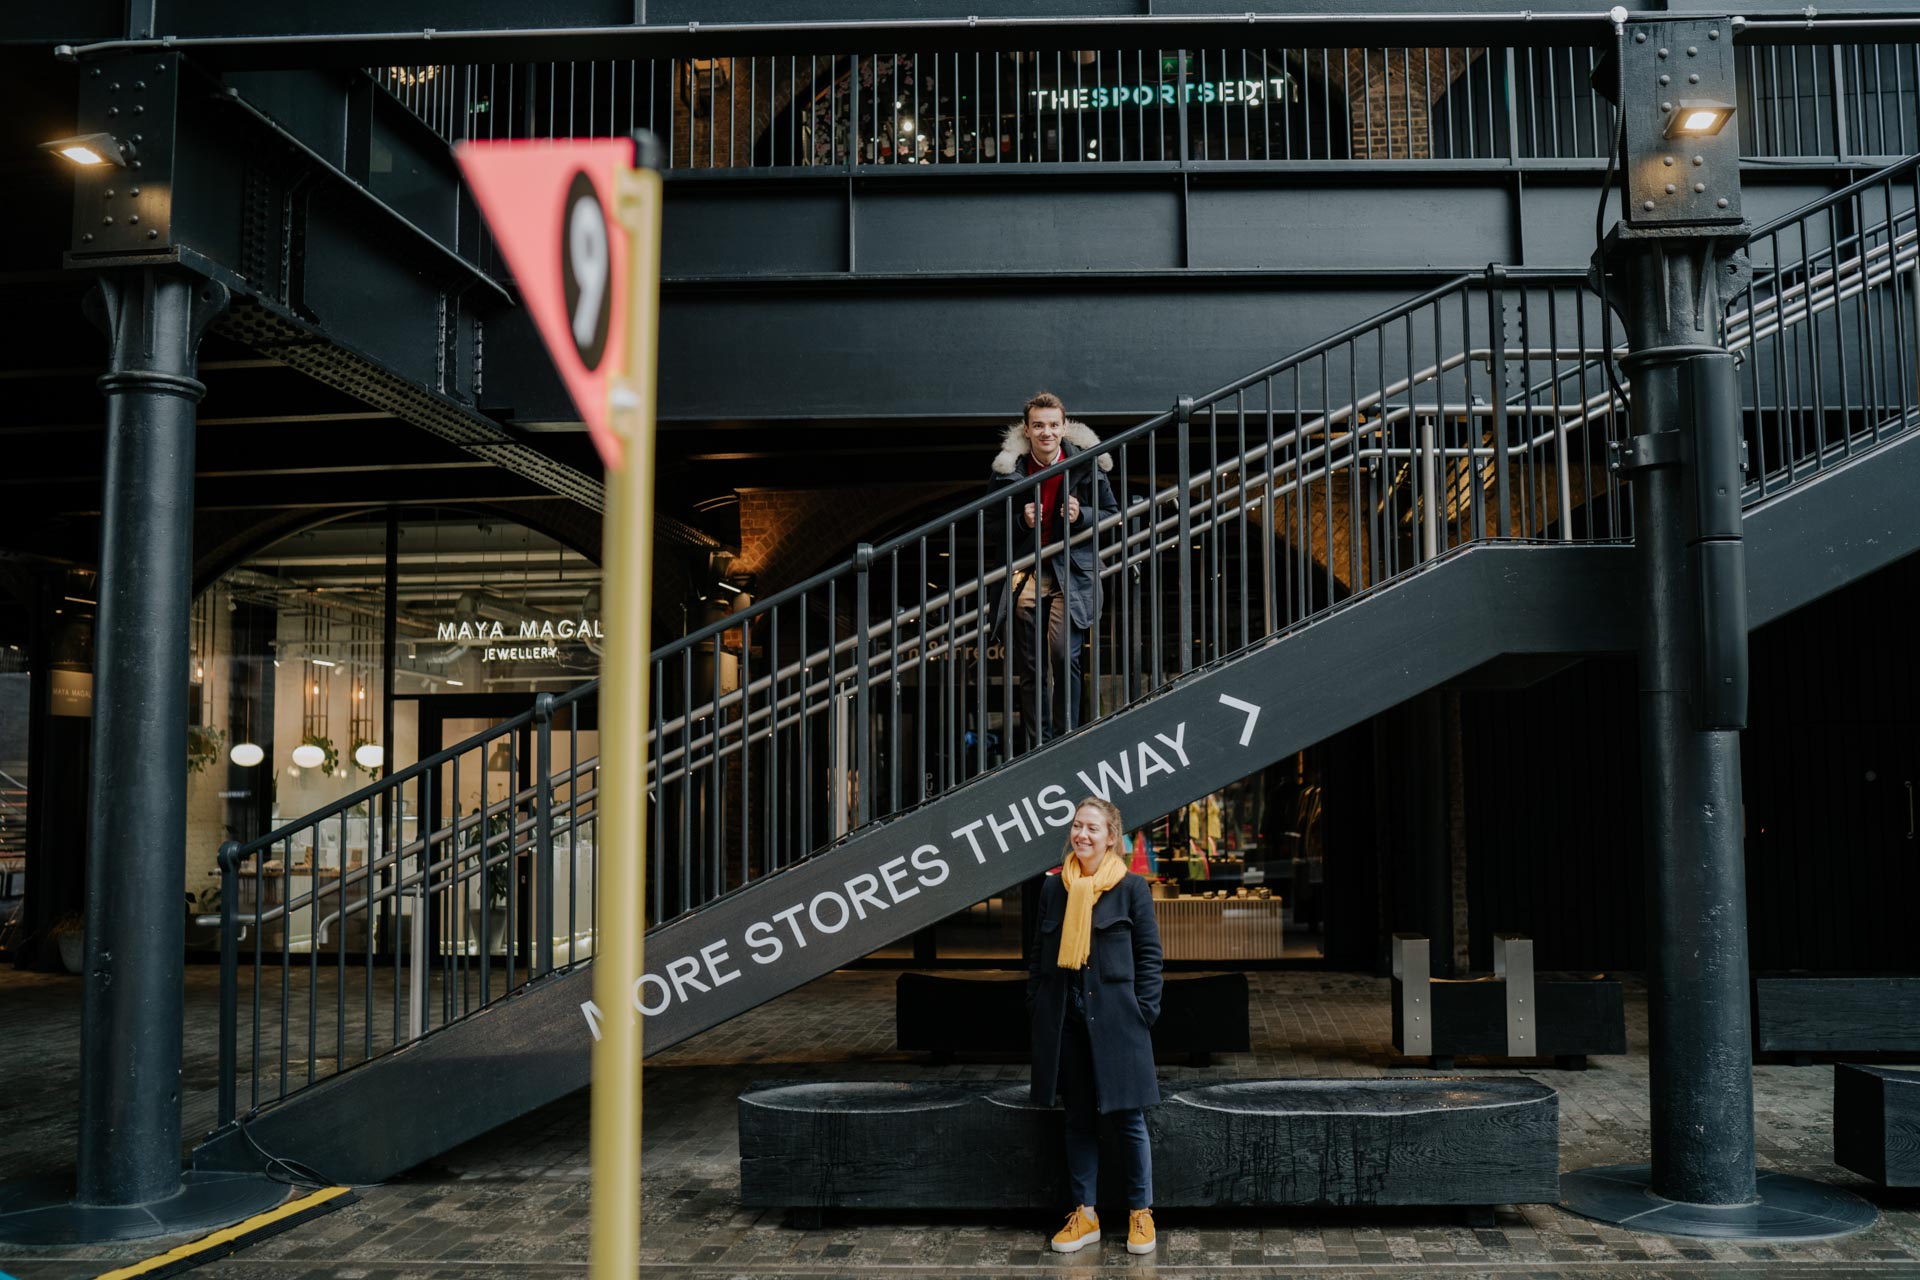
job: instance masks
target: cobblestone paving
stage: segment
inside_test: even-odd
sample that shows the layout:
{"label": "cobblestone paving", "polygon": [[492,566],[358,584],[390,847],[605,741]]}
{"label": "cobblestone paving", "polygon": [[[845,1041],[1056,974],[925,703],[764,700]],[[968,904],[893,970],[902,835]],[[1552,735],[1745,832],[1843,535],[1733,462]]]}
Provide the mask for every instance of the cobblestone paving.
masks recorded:
{"label": "cobblestone paving", "polygon": [[[1669,1239],[1604,1227],[1544,1205],[1500,1210],[1494,1228],[1467,1228],[1439,1212],[1418,1210],[1167,1215],[1156,1256],[1131,1258],[1114,1242],[1064,1258],[1044,1248],[1055,1214],[847,1214],[809,1232],[786,1226],[780,1214],[739,1208],[735,1095],[761,1077],[1024,1079],[1024,1064],[971,1061],[933,1069],[893,1048],[892,973],[855,970],[832,975],[650,1060],[646,1080],[642,1274],[678,1277],[1007,1276],[1354,1277],[1777,1277],[1920,1277],[1920,1195],[1880,1192],[1830,1163],[1831,1066],[1755,1068],[1760,1164],[1859,1190],[1883,1209],[1876,1227],[1846,1239],[1790,1247]],[[383,1186],[362,1189],[361,1202],[199,1272],[235,1280],[436,1280],[584,1275],[587,1198],[586,1102],[583,1095],[556,1103]],[[1254,973],[1254,1052],[1217,1058],[1215,1072],[1241,1076],[1425,1074],[1391,1055],[1386,981],[1358,974]],[[0,1156],[0,1179],[57,1168],[71,1161],[77,1013],[73,980],[6,974],[0,977],[0,1083],[10,1136]],[[1598,1059],[1587,1073],[1532,1069],[1527,1073],[1560,1090],[1563,1169],[1644,1159],[1648,1124],[1644,994],[1628,989],[1629,1056]],[[189,976],[186,1115],[189,1135],[211,1120],[213,975],[197,970]],[[0,1271],[31,1280],[88,1276],[159,1250],[153,1248],[0,1250]],[[1467,1059],[1461,1072],[1494,1071]]]}

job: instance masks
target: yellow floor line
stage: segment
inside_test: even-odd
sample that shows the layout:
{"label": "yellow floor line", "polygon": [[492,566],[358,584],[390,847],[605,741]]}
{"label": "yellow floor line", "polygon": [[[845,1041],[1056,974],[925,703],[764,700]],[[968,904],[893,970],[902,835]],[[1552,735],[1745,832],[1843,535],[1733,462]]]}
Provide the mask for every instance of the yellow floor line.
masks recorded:
{"label": "yellow floor line", "polygon": [[291,1217],[311,1211],[352,1192],[351,1187],[337,1186],[322,1189],[292,1200],[278,1207],[133,1265],[101,1274],[95,1280],[131,1280],[136,1277],[148,1276],[190,1260],[203,1253],[221,1257],[244,1245],[246,1238]]}

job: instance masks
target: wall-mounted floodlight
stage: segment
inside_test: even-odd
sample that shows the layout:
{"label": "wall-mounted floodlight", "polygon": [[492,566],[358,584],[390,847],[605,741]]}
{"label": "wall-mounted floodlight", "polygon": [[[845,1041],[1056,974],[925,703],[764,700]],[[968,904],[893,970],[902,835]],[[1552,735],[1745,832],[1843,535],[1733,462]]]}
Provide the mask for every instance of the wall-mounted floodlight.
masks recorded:
{"label": "wall-mounted floodlight", "polygon": [[55,152],[73,163],[85,166],[108,164],[125,168],[133,156],[133,146],[108,133],[92,133],[54,140],[40,144],[40,149]]}
{"label": "wall-mounted floodlight", "polygon": [[1665,138],[1705,137],[1718,135],[1733,117],[1734,107],[1728,103],[1709,100],[1683,99],[1677,105],[1677,109],[1671,113],[1665,131]]}

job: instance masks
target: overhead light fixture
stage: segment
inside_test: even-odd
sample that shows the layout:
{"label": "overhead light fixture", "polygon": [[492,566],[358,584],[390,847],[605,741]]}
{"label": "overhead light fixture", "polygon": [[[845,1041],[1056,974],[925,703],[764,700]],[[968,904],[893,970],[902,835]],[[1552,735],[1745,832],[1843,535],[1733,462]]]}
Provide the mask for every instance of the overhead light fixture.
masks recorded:
{"label": "overhead light fixture", "polygon": [[310,658],[310,661],[313,665],[330,668],[338,665],[333,661],[319,658]]}
{"label": "overhead light fixture", "polygon": [[251,767],[260,764],[264,758],[264,751],[262,747],[249,741],[235,744],[230,751],[230,758],[233,764],[242,767]]}
{"label": "overhead light fixture", "polygon": [[310,743],[304,743],[291,751],[291,758],[294,764],[304,769],[319,767],[327,758],[321,747]]}
{"label": "overhead light fixture", "polygon": [[374,770],[381,768],[384,758],[384,751],[379,743],[363,743],[355,750],[354,759],[363,769]]}
{"label": "overhead light fixture", "polygon": [[1664,135],[1668,138],[1706,137],[1718,135],[1733,117],[1735,107],[1731,104],[1714,100],[1682,99],[1670,115]]}
{"label": "overhead light fixture", "polygon": [[56,153],[73,163],[84,166],[112,165],[124,168],[133,158],[134,148],[130,143],[125,143],[109,133],[92,133],[59,139],[39,144],[40,149]]}
{"label": "overhead light fixture", "polygon": [[464,687],[464,682],[460,680],[449,679],[444,683],[454,687]]}

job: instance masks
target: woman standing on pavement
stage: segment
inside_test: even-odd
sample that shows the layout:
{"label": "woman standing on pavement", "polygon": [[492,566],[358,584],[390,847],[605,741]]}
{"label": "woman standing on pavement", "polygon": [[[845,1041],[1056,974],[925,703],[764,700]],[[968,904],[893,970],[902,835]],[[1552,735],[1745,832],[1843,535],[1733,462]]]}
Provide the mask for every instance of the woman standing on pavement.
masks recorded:
{"label": "woman standing on pavement", "polygon": [[1125,827],[1116,805],[1091,796],[1078,804],[1070,831],[1068,859],[1043,888],[1029,966],[1028,999],[1033,1018],[1032,1099],[1041,1106],[1063,1100],[1066,1111],[1066,1156],[1075,1208],[1050,1244],[1056,1252],[1074,1252],[1101,1239],[1095,1204],[1098,1179],[1098,1123],[1103,1114],[1115,1124],[1124,1139],[1127,1161],[1130,1254],[1152,1253],[1157,1242],[1151,1213],[1151,1158],[1144,1109],[1160,1101],[1149,1029],[1160,1013],[1162,953],[1150,891],[1144,878],[1130,874],[1121,850]]}

